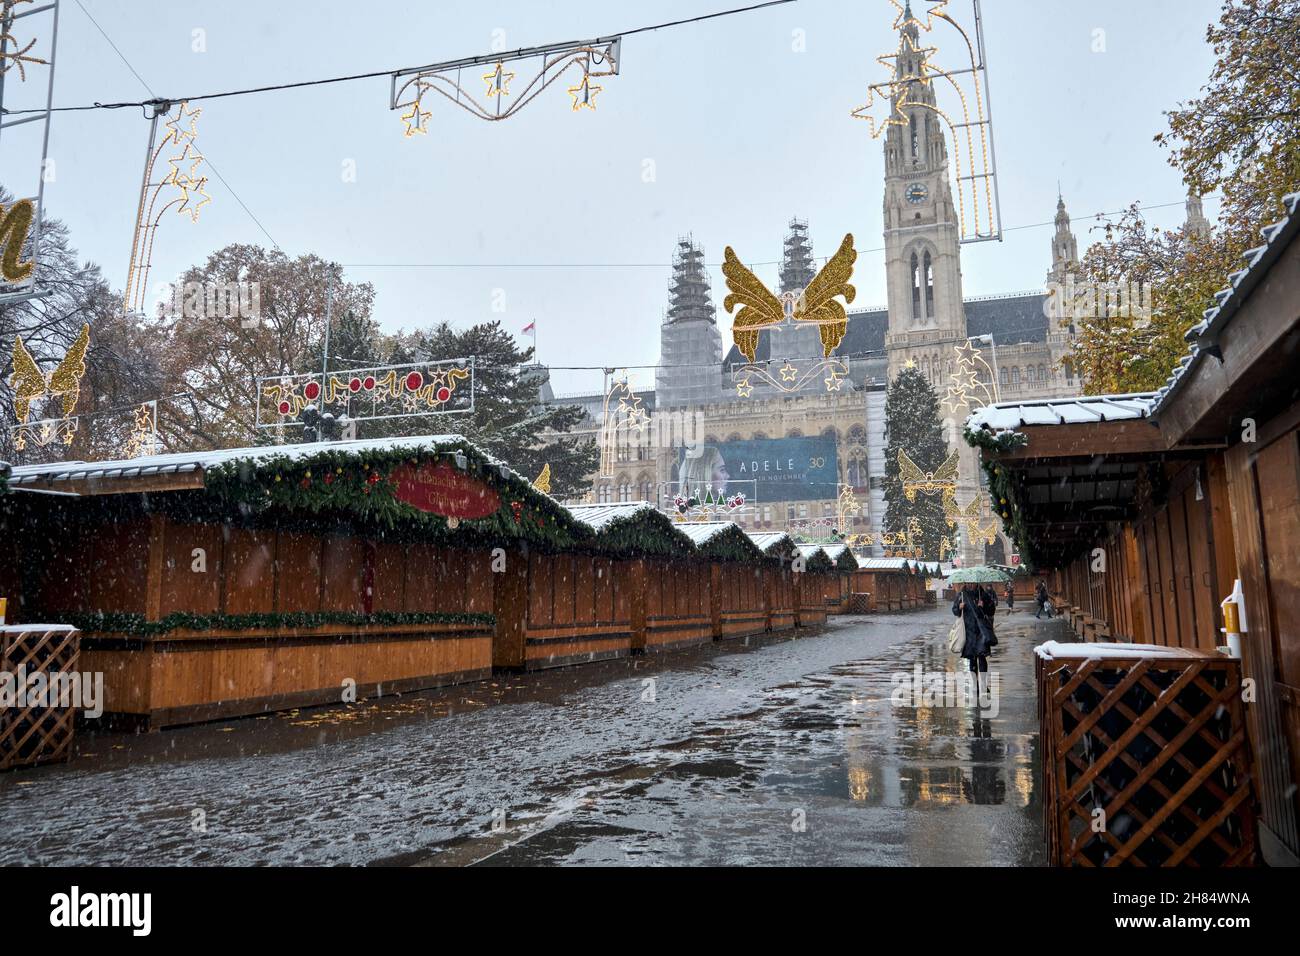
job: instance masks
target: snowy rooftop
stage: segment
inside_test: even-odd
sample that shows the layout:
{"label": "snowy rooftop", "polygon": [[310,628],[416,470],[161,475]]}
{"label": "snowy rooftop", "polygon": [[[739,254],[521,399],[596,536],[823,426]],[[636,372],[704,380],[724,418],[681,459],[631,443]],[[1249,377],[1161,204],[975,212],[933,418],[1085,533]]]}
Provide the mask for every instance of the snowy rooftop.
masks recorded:
{"label": "snowy rooftop", "polygon": [[1066,658],[1131,658],[1154,657],[1177,658],[1202,658],[1210,653],[1204,650],[1148,644],[1126,643],[1090,643],[1049,641],[1035,647],[1035,654],[1043,659]]}
{"label": "snowy rooftop", "polygon": [[859,570],[901,570],[919,566],[932,575],[937,575],[940,569],[939,563],[933,562],[926,562],[917,560],[901,558],[858,558]]}
{"label": "snowy rooftop", "polygon": [[1230,320],[1300,229],[1300,191],[1282,196],[1282,202],[1289,214],[1281,220],[1259,230],[1265,243],[1244,253],[1245,267],[1228,275],[1229,285],[1215,294],[1213,304],[1203,312],[1203,320],[1188,330],[1184,337],[1189,343],[1189,350],[1157,393],[1151,407],[1157,409],[1164,405],[1190,369],[1201,359],[1202,353],[1217,342],[1219,332]]}
{"label": "snowy rooftop", "polygon": [[10,482],[16,486],[38,481],[59,481],[92,478],[122,478],[203,471],[233,460],[259,461],[284,456],[295,458],[307,457],[326,451],[361,453],[368,451],[443,445],[466,442],[462,436],[455,434],[251,447],[177,453],[101,462],[67,461],[13,467]]}
{"label": "snowy rooftop", "polygon": [[687,522],[678,524],[675,526],[690,538],[697,547],[703,545],[732,528],[739,528],[734,522]]}
{"label": "snowy rooftop", "polygon": [[760,549],[766,553],[772,548],[777,546],[784,541],[789,540],[789,536],[784,532],[747,532],[748,535]]}
{"label": "snowy rooftop", "polygon": [[1025,426],[1076,424],[1109,421],[1135,420],[1147,417],[1157,393],[1128,393],[1116,395],[1000,403],[980,408],[969,415],[965,426],[972,431],[986,428],[993,431],[1016,430]]}
{"label": "snowy rooftop", "polygon": [[645,501],[605,504],[564,505],[576,520],[594,530],[599,531],[614,521],[632,517],[643,512],[655,512],[659,511],[653,505]]}

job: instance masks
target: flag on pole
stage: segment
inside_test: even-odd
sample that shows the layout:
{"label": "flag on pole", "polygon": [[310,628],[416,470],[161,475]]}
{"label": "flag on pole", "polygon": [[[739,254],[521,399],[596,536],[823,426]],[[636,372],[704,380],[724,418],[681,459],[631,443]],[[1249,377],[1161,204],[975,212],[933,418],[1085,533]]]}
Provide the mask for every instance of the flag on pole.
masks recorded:
{"label": "flag on pole", "polygon": [[526,325],[522,330],[523,334],[531,334],[535,336],[535,321]]}

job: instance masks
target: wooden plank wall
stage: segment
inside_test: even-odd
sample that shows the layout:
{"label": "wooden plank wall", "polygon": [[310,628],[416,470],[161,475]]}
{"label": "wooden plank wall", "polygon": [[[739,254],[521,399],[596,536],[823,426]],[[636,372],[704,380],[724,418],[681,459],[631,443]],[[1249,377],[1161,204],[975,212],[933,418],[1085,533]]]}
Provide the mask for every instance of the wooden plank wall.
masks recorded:
{"label": "wooden plank wall", "polygon": [[528,557],[527,602],[524,665],[532,669],[628,655],[632,647],[631,603],[629,599],[629,577],[610,557],[579,553],[546,554],[534,553]]}

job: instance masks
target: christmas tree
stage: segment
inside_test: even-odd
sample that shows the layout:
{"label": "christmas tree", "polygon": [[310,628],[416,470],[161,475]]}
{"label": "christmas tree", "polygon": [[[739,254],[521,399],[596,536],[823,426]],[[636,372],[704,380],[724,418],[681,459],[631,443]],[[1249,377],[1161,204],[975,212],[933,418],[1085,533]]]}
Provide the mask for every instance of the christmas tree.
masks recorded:
{"label": "christmas tree", "polygon": [[[907,500],[900,477],[899,453],[901,449],[923,472],[931,473],[940,468],[950,453],[944,438],[939,413],[939,401],[936,392],[917,368],[910,366],[901,370],[888,389],[885,410],[886,440],[884,495],[886,504],[884,529],[887,534],[901,535],[909,529],[909,519],[914,519],[920,530],[919,538],[915,535],[909,546],[921,552],[915,556],[928,560],[939,560],[940,542],[949,532],[944,514],[942,491],[916,491],[913,500]],[[886,546],[888,550],[903,550],[903,545]]]}

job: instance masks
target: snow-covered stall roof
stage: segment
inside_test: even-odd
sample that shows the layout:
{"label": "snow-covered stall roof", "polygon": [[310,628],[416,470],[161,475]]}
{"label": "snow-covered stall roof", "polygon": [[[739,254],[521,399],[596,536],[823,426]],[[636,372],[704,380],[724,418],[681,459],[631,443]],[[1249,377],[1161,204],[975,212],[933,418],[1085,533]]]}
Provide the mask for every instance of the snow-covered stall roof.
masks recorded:
{"label": "snow-covered stall roof", "polygon": [[680,523],[676,526],[698,546],[703,546],[718,537],[726,533],[732,528],[739,528],[734,522],[686,522]]}
{"label": "snow-covered stall roof", "polygon": [[1118,658],[1139,659],[1145,657],[1184,658],[1201,658],[1213,655],[1204,650],[1148,644],[1128,643],[1093,643],[1048,641],[1035,647],[1034,651],[1038,657],[1048,660],[1059,658]]}
{"label": "snow-covered stall roof", "polygon": [[773,550],[781,547],[784,542],[793,545],[793,540],[786,532],[747,532],[748,537],[766,554],[771,554]]}
{"label": "snow-covered stall roof", "polygon": [[1203,319],[1186,332],[1184,337],[1189,343],[1189,349],[1162,387],[1155,394],[1152,411],[1157,412],[1168,404],[1170,397],[1193,367],[1215,347],[1220,333],[1300,230],[1300,191],[1282,196],[1282,202],[1289,214],[1281,220],[1261,228],[1260,233],[1264,240],[1264,244],[1244,252],[1245,268],[1228,275],[1229,285],[1214,294],[1212,305],[1203,312]]}
{"label": "snow-covered stall roof", "polygon": [[637,501],[603,504],[581,504],[564,506],[574,519],[591,530],[600,546],[625,554],[689,555],[696,550],[696,543],[667,515],[647,501]]}
{"label": "snow-covered stall roof", "polygon": [[578,504],[565,506],[575,519],[598,532],[613,522],[622,519],[629,519],[648,511],[658,511],[650,503],[642,501],[607,504]]}
{"label": "snow-covered stall roof", "polygon": [[10,479],[11,484],[18,486],[39,482],[52,482],[99,478],[125,478],[204,471],[234,460],[262,461],[279,457],[301,458],[328,451],[358,454],[373,451],[464,444],[467,440],[455,434],[347,441],[307,443],[172,453],[128,459],[93,462],[65,461],[13,467]]}
{"label": "snow-covered stall roof", "polygon": [[968,416],[965,427],[969,430],[1014,431],[1027,426],[1060,425],[1143,419],[1148,416],[1156,393],[1143,392],[1101,396],[1029,401],[1004,402],[979,408]]}
{"label": "snow-covered stall roof", "polygon": [[923,572],[932,576],[940,576],[940,565],[936,562],[927,562],[914,559],[896,558],[858,558],[860,570],[877,571],[884,570],[909,571],[913,568],[920,568]]}

